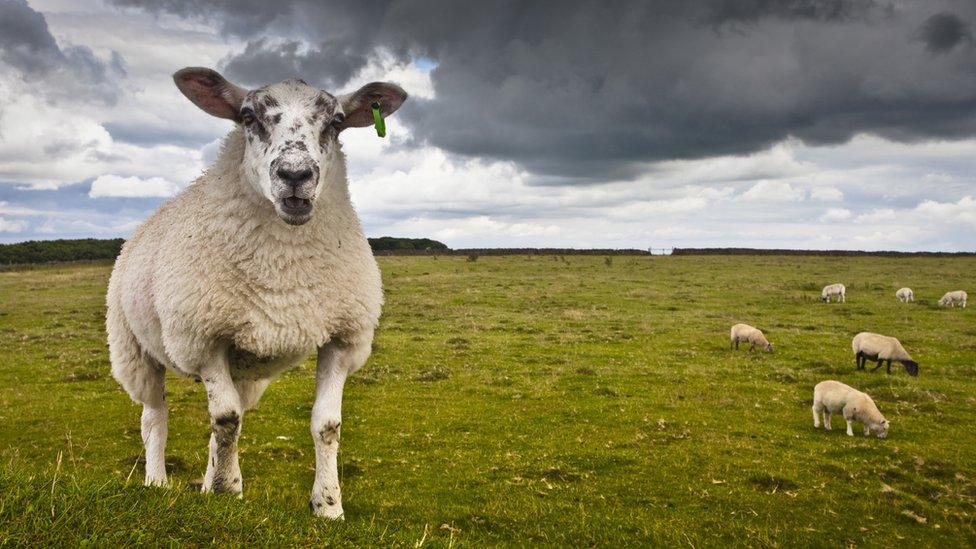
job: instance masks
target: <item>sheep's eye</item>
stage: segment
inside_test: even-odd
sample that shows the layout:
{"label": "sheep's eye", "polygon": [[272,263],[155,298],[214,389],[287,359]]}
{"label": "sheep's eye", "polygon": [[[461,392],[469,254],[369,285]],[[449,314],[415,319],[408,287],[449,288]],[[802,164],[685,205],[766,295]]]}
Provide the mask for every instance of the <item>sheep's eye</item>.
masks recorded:
{"label": "sheep's eye", "polygon": [[340,112],[336,113],[335,112],[331,125],[335,126],[339,126],[340,125],[344,122],[345,118],[344,114]]}
{"label": "sheep's eye", "polygon": [[245,126],[249,126],[255,122],[256,122],[256,118],[252,110],[247,109],[241,112],[241,117],[242,122]]}

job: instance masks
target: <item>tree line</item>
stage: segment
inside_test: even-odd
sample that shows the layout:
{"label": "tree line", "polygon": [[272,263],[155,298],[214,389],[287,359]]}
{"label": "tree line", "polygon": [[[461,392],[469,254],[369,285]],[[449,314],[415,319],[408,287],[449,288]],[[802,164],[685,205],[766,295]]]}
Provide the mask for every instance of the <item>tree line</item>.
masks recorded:
{"label": "tree line", "polygon": [[[70,239],[31,241],[9,244],[0,244],[0,265],[103,260],[114,260],[120,253],[124,240],[120,238],[114,239],[89,239]],[[381,253],[411,252],[426,253],[449,250],[446,245],[435,240],[424,238],[399,238],[386,236],[377,238],[368,238],[370,245],[374,252]]]}

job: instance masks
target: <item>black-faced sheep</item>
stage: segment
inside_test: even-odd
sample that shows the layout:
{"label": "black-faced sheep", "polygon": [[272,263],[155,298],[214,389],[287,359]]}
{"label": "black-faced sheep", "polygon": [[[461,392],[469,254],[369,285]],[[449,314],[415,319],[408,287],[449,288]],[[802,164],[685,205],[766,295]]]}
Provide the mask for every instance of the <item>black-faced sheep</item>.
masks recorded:
{"label": "black-faced sheep", "polygon": [[857,369],[864,369],[868,360],[877,361],[877,366],[870,371],[875,372],[883,363],[887,363],[886,371],[890,375],[892,361],[899,361],[910,375],[917,376],[919,372],[918,364],[904,348],[898,339],[869,332],[861,332],[852,339],[852,348],[855,355]]}

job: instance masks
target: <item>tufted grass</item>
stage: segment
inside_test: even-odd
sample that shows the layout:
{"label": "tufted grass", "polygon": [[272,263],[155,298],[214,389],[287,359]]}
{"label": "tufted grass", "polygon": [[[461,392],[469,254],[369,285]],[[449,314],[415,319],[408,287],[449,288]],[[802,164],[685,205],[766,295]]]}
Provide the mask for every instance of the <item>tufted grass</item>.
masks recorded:
{"label": "tufted grass", "polygon": [[[204,471],[208,426],[202,385],[170,376],[169,489],[143,489],[139,412],[110,377],[102,323],[109,264],[60,265],[0,273],[0,545],[230,544],[235,545],[535,545],[963,546],[976,544],[976,308],[945,310],[934,305],[945,290],[964,288],[976,294],[976,258],[677,257],[485,256],[475,262],[463,257],[382,257],[387,302],[373,357],[347,387],[340,458],[346,521],[336,524],[311,519],[306,507],[315,462],[308,430],[313,380],[311,360],[271,385],[259,409],[245,416],[241,451],[245,499],[202,496],[187,485]],[[832,433],[813,430],[810,408],[813,384],[833,377],[870,393],[893,425],[888,440],[845,436],[838,420]],[[861,329],[896,335],[921,364],[921,377],[854,372],[849,339]],[[728,351],[728,328],[739,321],[759,326],[776,345],[775,355]],[[819,287],[837,280],[848,285],[847,304],[819,304]],[[914,288],[919,302],[900,305],[893,293],[904,284]]]}

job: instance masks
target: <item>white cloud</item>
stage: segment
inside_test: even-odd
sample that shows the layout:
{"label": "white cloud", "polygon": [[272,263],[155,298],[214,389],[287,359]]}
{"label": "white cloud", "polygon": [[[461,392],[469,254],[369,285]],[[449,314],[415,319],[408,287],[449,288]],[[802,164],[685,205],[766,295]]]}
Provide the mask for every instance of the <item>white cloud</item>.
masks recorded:
{"label": "white cloud", "polygon": [[806,192],[801,189],[795,188],[785,181],[764,180],[758,182],[742,195],[742,199],[747,201],[764,202],[795,202],[804,200]]}
{"label": "white cloud", "polygon": [[88,196],[93,198],[102,197],[167,197],[174,196],[180,189],[179,185],[159,177],[154,177],[143,179],[134,176],[124,177],[110,174],[100,176],[93,181]]}
{"label": "white cloud", "polygon": [[915,211],[924,216],[925,222],[962,223],[976,225],[976,199],[968,195],[955,202],[948,202],[944,203],[928,200],[924,201],[915,208]]}
{"label": "white cloud", "polygon": [[890,208],[882,208],[880,209],[875,209],[867,213],[859,215],[855,220],[858,223],[876,223],[893,219],[896,215],[895,210]]}
{"label": "white cloud", "polygon": [[843,192],[835,187],[815,187],[810,192],[810,196],[812,200],[827,201],[842,201],[844,196]]}
{"label": "white cloud", "polygon": [[19,233],[25,231],[29,225],[26,220],[10,220],[0,217],[0,233]]}
{"label": "white cloud", "polygon": [[370,59],[368,63],[349,80],[350,91],[366,83],[376,81],[388,81],[396,83],[408,91],[411,97],[430,99],[435,98],[435,92],[430,76],[431,69],[423,68],[413,61],[407,63],[399,62],[390,52],[382,51]]}
{"label": "white cloud", "polygon": [[842,208],[829,208],[824,214],[819,217],[820,221],[825,222],[846,220],[852,216],[852,214],[849,210]]}

